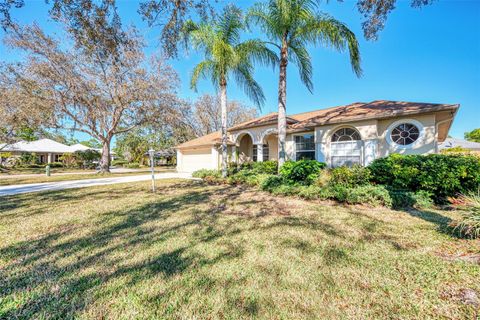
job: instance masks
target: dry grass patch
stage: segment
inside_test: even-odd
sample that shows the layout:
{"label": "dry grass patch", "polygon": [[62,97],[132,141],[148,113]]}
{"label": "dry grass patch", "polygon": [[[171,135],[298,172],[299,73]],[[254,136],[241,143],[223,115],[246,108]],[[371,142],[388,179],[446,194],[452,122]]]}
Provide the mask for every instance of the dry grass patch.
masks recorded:
{"label": "dry grass patch", "polygon": [[209,186],[199,182],[172,180],[159,182],[157,194],[148,192],[149,182],[30,194],[0,198],[0,318],[109,318],[114,319],[177,318],[274,318],[281,319],[304,318],[398,319],[441,318],[463,319],[477,317],[478,307],[473,301],[480,292],[480,266],[469,261],[446,259],[439,255],[455,253],[480,254],[480,241],[455,239],[443,231],[455,212],[434,210],[409,212],[334,205],[273,196],[243,187]]}

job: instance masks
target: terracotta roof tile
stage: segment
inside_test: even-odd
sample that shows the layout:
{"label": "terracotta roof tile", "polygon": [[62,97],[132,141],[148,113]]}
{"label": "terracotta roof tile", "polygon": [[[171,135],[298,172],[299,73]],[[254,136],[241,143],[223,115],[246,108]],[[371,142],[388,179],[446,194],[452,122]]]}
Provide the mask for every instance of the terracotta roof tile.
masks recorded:
{"label": "terracotta roof tile", "polygon": [[[221,133],[222,132],[218,131],[206,135],[204,136],[193,139],[176,146],[175,148],[180,149],[184,149],[196,147],[205,147],[214,145],[221,144]],[[227,141],[228,144],[235,144],[231,141]]]}

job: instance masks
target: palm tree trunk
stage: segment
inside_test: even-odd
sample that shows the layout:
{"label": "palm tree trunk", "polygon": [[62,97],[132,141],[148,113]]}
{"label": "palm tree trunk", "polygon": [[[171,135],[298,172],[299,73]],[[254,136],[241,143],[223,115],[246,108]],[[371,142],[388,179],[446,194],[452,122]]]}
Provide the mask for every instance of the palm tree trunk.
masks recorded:
{"label": "palm tree trunk", "polygon": [[102,153],[100,163],[100,173],[109,173],[110,171],[109,166],[110,168],[110,147],[111,137],[109,138],[107,137],[103,142],[102,149]]}
{"label": "palm tree trunk", "polygon": [[221,116],[221,144],[222,164],[221,168],[223,177],[227,177],[227,93],[226,88],[227,84],[225,79],[222,79],[220,86],[220,94]]}
{"label": "palm tree trunk", "polygon": [[281,49],[280,66],[279,78],[278,97],[278,160],[278,165],[279,169],[284,163],[286,159],[285,140],[286,142],[286,125],[287,127],[286,118],[286,81],[288,57],[288,53],[287,48],[285,40]]}

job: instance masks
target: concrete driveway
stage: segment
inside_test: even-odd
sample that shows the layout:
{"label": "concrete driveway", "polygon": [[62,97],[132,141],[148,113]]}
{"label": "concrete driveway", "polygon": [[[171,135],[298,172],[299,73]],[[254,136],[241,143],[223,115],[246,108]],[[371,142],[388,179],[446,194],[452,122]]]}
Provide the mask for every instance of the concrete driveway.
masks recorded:
{"label": "concrete driveway", "polygon": [[[147,175],[126,176],[120,177],[102,178],[53,182],[41,183],[0,186],[0,196],[14,195],[17,194],[34,192],[51,191],[75,188],[79,188],[102,185],[143,181],[151,180],[151,174]],[[155,179],[169,179],[174,178],[193,179],[189,173],[166,172],[164,173],[155,173]]]}

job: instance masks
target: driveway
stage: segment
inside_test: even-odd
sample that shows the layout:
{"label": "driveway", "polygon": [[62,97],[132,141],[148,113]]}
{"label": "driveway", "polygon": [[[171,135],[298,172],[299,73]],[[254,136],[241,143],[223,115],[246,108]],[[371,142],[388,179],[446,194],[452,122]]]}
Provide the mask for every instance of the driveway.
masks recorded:
{"label": "driveway", "polygon": [[[102,185],[143,181],[151,180],[151,174],[146,175],[142,175],[118,177],[104,178],[90,179],[66,181],[41,183],[0,186],[0,196],[14,195],[17,194],[34,192],[51,191],[75,188],[79,188]],[[164,173],[155,173],[155,179],[169,179],[174,178],[193,179],[189,173],[166,172]]]}

